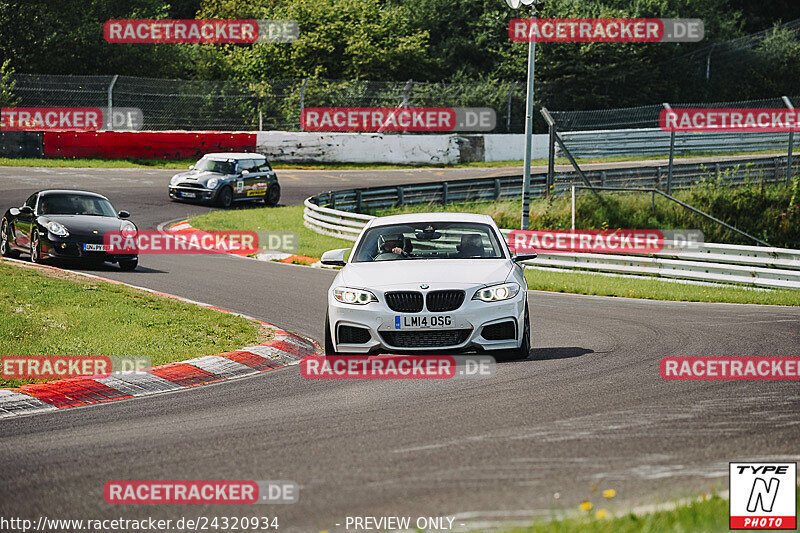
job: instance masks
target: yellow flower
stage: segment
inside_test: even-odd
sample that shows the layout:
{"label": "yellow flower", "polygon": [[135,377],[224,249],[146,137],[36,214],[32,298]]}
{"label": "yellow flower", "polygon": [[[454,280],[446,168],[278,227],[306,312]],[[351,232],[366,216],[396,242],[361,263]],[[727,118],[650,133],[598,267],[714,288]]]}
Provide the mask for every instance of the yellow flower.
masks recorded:
{"label": "yellow flower", "polygon": [[616,491],[613,489],[607,489],[602,492],[603,496],[607,498],[612,498],[616,495]]}
{"label": "yellow flower", "polygon": [[606,516],[606,511],[605,509],[601,509],[597,511],[596,516],[597,519],[604,519]]}
{"label": "yellow flower", "polygon": [[579,506],[582,511],[588,511],[592,509],[593,507],[592,503],[588,501],[584,501]]}

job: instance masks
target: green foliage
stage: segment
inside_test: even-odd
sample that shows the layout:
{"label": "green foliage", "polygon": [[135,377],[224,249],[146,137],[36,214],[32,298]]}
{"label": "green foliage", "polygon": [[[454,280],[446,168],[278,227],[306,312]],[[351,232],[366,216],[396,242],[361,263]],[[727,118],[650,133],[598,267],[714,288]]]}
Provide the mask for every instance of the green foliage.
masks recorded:
{"label": "green foliage", "polygon": [[8,59],[1,63],[0,64],[0,107],[12,107],[17,105],[19,99],[14,96],[14,89],[16,85],[16,82],[13,78],[14,70],[11,66],[10,60]]}

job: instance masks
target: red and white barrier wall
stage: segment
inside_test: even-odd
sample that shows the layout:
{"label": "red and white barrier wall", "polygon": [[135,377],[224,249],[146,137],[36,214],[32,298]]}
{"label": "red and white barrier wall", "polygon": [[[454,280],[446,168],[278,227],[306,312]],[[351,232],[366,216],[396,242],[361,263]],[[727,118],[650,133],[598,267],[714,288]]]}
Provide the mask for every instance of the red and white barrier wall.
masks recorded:
{"label": "red and white barrier wall", "polygon": [[[165,131],[108,131],[88,132],[66,131],[47,131],[43,132],[0,132],[0,156],[13,157],[93,158],[112,159],[194,159],[210,152],[259,152],[278,162],[427,164],[451,164],[476,161],[492,161],[521,160],[523,156],[524,136],[520,134],[440,134],[425,135],[366,133],[271,132]],[[534,140],[534,159],[547,157],[547,135],[535,135]]]}

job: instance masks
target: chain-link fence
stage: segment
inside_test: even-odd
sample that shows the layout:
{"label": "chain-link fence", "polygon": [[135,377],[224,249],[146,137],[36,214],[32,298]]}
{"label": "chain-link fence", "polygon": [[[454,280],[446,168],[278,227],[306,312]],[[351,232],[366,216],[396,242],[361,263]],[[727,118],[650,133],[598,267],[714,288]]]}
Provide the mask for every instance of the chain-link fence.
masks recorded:
{"label": "chain-link fence", "polygon": [[141,110],[143,123],[139,129],[152,130],[231,130],[238,131],[267,130],[299,131],[302,107],[491,107],[497,112],[497,132],[522,132],[524,127],[525,94],[524,85],[516,82],[471,83],[382,82],[378,81],[311,79],[252,81],[200,81],[172,80],[119,76],[65,76],[17,74],[14,95],[18,107],[64,107],[135,108]]}

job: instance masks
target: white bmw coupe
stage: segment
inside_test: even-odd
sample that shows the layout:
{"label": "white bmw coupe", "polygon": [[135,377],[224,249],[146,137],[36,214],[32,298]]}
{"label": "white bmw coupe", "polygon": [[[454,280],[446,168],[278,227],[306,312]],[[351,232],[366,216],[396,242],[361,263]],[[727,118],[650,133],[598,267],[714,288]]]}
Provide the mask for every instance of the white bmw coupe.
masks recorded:
{"label": "white bmw coupe", "polygon": [[536,254],[512,256],[502,235],[491,216],[457,213],[423,213],[382,217],[371,220],[359,235],[347,262],[345,258],[349,249],[331,250],[322,255],[322,264],[343,266],[329,290],[325,332],[325,354],[403,353],[407,354],[483,352],[500,360],[528,358],[530,348],[530,323],[526,295],[527,286],[520,261],[534,258]]}

